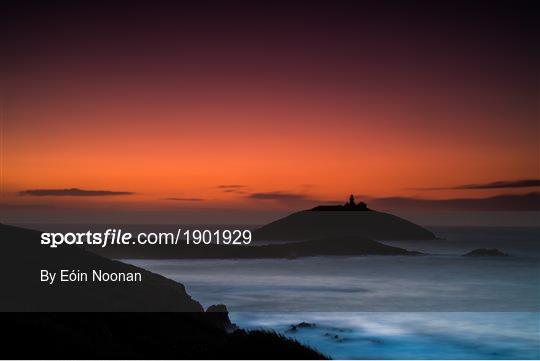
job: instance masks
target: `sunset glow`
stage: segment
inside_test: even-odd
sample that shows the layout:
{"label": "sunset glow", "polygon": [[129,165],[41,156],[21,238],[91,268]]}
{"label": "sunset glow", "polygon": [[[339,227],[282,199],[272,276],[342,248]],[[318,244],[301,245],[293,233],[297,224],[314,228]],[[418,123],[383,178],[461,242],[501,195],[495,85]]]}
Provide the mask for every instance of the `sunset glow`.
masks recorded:
{"label": "sunset glow", "polygon": [[[81,26],[66,34],[43,19],[14,26],[19,41],[27,44],[24,62],[14,62],[8,78],[8,102],[2,120],[2,203],[12,205],[59,204],[80,207],[124,207],[144,210],[180,208],[289,209],[295,198],[266,201],[251,196],[258,193],[294,194],[297,200],[342,201],[349,192],[368,197],[407,197],[429,199],[473,198],[538,191],[538,187],[499,189],[451,189],[466,184],[539,178],[539,151],[537,62],[526,37],[528,29],[500,30],[500,36],[492,36],[497,21],[483,26],[471,20],[453,33],[440,32],[425,18],[414,24],[401,22],[391,32],[384,21],[362,23],[362,31],[348,31],[359,19],[351,19],[340,12],[328,14],[327,23],[321,23],[321,13],[313,12],[301,26],[288,18],[275,30],[271,18],[207,20],[180,25],[161,16],[159,27],[147,20],[144,28],[130,28],[138,19],[129,13],[121,20],[103,19],[103,26],[95,33],[91,25],[94,13],[82,19],[62,18],[61,29],[81,20]],[[131,192],[135,194],[105,197],[20,195],[24,190],[69,188]],[[428,23],[432,26],[429,36],[423,30]],[[220,35],[219,28],[228,28],[227,35]]]}

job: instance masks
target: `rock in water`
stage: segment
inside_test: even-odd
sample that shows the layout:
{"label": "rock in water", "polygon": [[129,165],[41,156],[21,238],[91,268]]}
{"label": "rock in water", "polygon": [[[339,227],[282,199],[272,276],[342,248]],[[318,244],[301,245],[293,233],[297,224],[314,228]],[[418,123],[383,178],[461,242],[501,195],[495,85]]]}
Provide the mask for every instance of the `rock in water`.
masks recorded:
{"label": "rock in water", "polygon": [[316,326],[316,324],[307,322],[299,322],[301,323],[289,325],[288,332],[295,332],[299,329],[304,328],[315,328]]}
{"label": "rock in water", "polygon": [[233,332],[239,329],[237,325],[231,322],[228,314],[228,310],[225,305],[221,304],[213,305],[208,307],[206,311],[207,317],[212,320],[216,324],[223,328],[228,332]]}
{"label": "rock in water", "polygon": [[493,249],[479,248],[481,249],[476,249],[468,253],[463,255],[463,256],[470,257],[504,257],[508,256],[508,255],[497,249]]}

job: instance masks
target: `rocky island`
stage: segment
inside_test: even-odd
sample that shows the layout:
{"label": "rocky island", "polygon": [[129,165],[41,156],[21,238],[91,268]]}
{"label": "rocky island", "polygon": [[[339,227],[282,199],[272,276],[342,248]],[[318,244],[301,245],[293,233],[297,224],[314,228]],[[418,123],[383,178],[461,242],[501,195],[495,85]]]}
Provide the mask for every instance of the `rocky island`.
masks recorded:
{"label": "rocky island", "polygon": [[[255,245],[189,245],[184,242],[178,247],[157,247],[150,245],[112,245],[103,248],[99,246],[87,248],[93,252],[116,259],[216,259],[293,258],[323,256],[401,255],[418,255],[422,253],[383,244],[377,240],[426,239],[436,239],[432,232],[398,217],[369,209],[364,202],[356,204],[352,195],[346,205],[328,206],[318,206],[310,210],[298,212],[254,231]],[[287,242],[276,244],[261,244],[260,240],[268,241],[279,240]]]}
{"label": "rocky island", "polygon": [[426,229],[402,218],[386,213],[376,211],[371,209],[363,202],[357,204],[351,194],[349,201],[343,205],[328,205],[318,206],[308,210],[297,212],[255,230],[253,234],[254,238],[259,241],[295,241],[337,237],[358,237],[376,240],[427,240],[436,239],[435,235]]}

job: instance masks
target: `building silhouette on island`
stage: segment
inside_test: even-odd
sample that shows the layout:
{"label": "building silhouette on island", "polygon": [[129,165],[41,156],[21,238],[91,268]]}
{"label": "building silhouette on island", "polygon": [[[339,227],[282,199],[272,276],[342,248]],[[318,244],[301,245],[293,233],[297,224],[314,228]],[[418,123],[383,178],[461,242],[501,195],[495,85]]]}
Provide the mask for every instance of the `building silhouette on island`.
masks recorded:
{"label": "building silhouette on island", "polygon": [[311,211],[371,211],[367,206],[366,202],[359,202],[358,205],[355,201],[354,195],[351,194],[348,202],[343,205],[323,205],[317,206],[311,209]]}

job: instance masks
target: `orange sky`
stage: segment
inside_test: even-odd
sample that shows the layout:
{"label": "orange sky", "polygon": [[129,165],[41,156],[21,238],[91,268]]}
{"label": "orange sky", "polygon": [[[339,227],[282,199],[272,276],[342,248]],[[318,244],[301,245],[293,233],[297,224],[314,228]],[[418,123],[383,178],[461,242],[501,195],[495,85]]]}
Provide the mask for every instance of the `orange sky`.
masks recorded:
{"label": "orange sky", "polygon": [[[498,192],[452,190],[421,192],[412,188],[448,187],[471,183],[483,183],[498,180],[536,178],[538,174],[538,132],[513,120],[514,112],[500,105],[495,109],[452,110],[431,113],[415,107],[419,101],[406,108],[401,104],[391,106],[355,104],[354,99],[342,99],[337,96],[317,94],[318,99],[292,99],[284,91],[263,101],[255,94],[239,94],[227,99],[205,97],[184,105],[181,95],[162,104],[153,99],[139,100],[136,95],[112,104],[84,96],[85,104],[79,104],[63,94],[59,102],[54,93],[44,91],[45,96],[35,102],[31,99],[9,111],[4,127],[4,189],[6,201],[35,202],[15,195],[20,190],[65,188],[100,189],[137,192],[131,197],[115,197],[114,202],[142,201],[155,204],[168,197],[203,198],[216,203],[242,204],[249,207],[254,203],[235,193],[225,193],[216,186],[223,184],[247,185],[245,191],[306,193],[317,199],[328,200],[341,199],[349,192],[374,196],[478,197]],[[486,126],[494,120],[498,127]]]}
{"label": "orange sky", "polygon": [[[342,200],[350,193],[374,197],[396,196],[426,198],[482,197],[504,193],[525,193],[532,189],[451,190],[425,191],[420,188],[450,188],[464,184],[539,178],[538,84],[530,70],[529,43],[515,45],[519,29],[499,29],[506,37],[491,35],[493,28],[425,37],[425,31],[414,29],[404,35],[399,29],[410,25],[399,23],[392,32],[386,23],[376,39],[359,32],[339,28],[339,13],[330,33],[317,18],[305,26],[287,25],[264,42],[252,41],[243,29],[231,28],[226,40],[215,41],[213,29],[174,32],[145,34],[149,39],[132,36],[135,44],[127,44],[121,34],[96,34],[83,24],[72,32],[24,34],[30,37],[27,61],[13,67],[7,82],[6,104],[2,118],[2,204],[59,204],[165,209],[169,207],[274,208],[291,207],[278,202],[267,202],[249,198],[250,194],[279,192],[302,195],[313,200]],[[39,197],[18,195],[23,190],[69,188],[135,192],[128,196],[90,197]],[[232,192],[218,187],[226,184],[243,185]],[[164,198],[197,198],[203,201],[171,201]],[[469,34],[470,45],[461,39],[463,33]]]}

